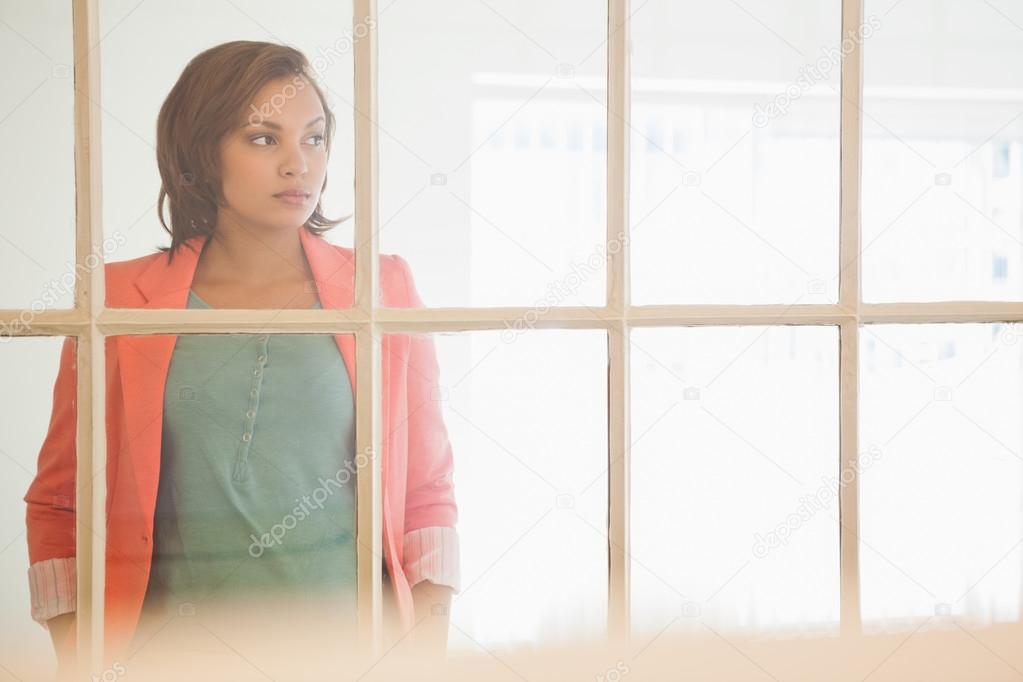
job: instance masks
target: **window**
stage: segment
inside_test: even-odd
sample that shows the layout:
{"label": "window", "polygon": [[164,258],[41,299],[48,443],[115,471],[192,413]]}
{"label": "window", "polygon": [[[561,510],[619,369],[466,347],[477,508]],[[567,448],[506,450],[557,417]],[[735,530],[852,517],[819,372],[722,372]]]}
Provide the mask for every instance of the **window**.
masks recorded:
{"label": "window", "polygon": [[[79,528],[101,522],[95,508],[105,495],[102,389],[108,338],[169,334],[351,334],[357,354],[356,449],[380,450],[386,339],[419,335],[437,346],[441,380],[437,393],[455,452],[463,590],[452,603],[449,650],[464,657],[628,634],[642,648],[662,636],[707,634],[806,638],[1017,622],[1023,602],[1023,390],[1023,10],[1006,0],[743,0],[711,4],[690,0],[392,2],[308,0],[297,15],[272,3],[50,2],[1,9],[0,136],[13,159],[47,159],[45,176],[7,167],[7,219],[0,235],[3,337],[20,337],[0,351],[0,363],[14,374],[29,356],[47,369],[31,379],[33,400],[53,374],[52,351],[66,337],[78,348],[78,479],[98,482],[78,490]],[[355,248],[354,298],[342,317],[323,311],[198,311],[118,308],[104,300],[102,263],[142,256],[166,241],[156,218],[152,131],[159,102],[189,56],[210,45],[242,37],[290,42],[316,57],[338,119],[325,212],[356,214],[328,239]],[[358,480],[360,632],[380,646],[380,462]],[[427,309],[395,308],[378,301],[379,253],[406,257]],[[18,486],[42,422],[35,414],[0,462]],[[102,610],[103,573],[85,562],[78,567],[79,605],[87,614]],[[0,542],[14,547],[21,525],[7,493]],[[15,581],[23,558],[0,544],[5,580]],[[101,555],[105,539],[79,532],[78,553]],[[82,628],[80,641],[95,648],[102,631]],[[21,614],[0,623],[21,635]]]}

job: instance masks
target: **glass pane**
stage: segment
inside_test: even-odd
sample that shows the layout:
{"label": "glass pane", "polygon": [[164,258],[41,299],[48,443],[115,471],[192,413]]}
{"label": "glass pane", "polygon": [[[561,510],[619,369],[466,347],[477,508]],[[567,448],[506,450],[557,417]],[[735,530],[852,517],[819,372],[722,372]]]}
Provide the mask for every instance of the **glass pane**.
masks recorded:
{"label": "glass pane", "polygon": [[[355,540],[357,473],[370,459],[356,453],[354,384],[355,343],[352,335],[308,334],[194,334],[114,337],[109,341],[118,361],[120,385],[114,387],[108,413],[108,443],[114,463],[107,569],[108,586],[120,585],[118,605],[126,614],[141,613],[124,633],[114,632],[122,663],[133,673],[183,665],[195,671],[214,665],[221,679],[240,679],[258,671],[268,678],[283,679],[294,673],[294,660],[305,660],[316,669],[340,666],[356,639],[357,552]],[[187,662],[179,658],[182,650],[190,651]]]}
{"label": "glass pane", "polygon": [[[229,109],[240,121],[284,123],[283,133],[262,127],[230,129],[217,141],[225,143],[208,153],[220,160],[220,179],[228,207],[217,212],[217,226],[232,225],[236,234],[250,236],[279,257],[281,271],[302,278],[302,262],[276,244],[274,235],[284,228],[298,228],[313,211],[312,201],[293,206],[272,195],[299,184],[318,193],[320,177],[326,168],[326,187],[321,197],[322,214],[333,220],[352,214],[354,201],[352,86],[353,71],[352,38],[367,28],[352,26],[352,1],[314,0],[302,3],[302,13],[268,0],[211,5],[194,0],[173,4],[112,0],[101,4],[103,128],[103,221],[107,237],[120,243],[108,260],[121,261],[153,254],[156,248],[169,245],[171,238],[159,222],[157,200],[163,182],[158,163],[158,116],[166,100],[175,101],[172,90],[191,60],[207,49],[235,40],[268,41],[296,47],[305,55],[336,121],[325,167],[322,151],[313,151],[312,135],[324,132],[322,124],[304,136],[303,125],[324,107],[313,90],[300,78],[297,87],[290,76],[267,83],[247,97],[229,87],[247,83],[242,66],[255,60],[251,52],[234,59],[238,66],[210,66],[211,93],[181,98],[181,115],[167,118],[178,122],[168,139],[195,139],[185,150],[211,145],[193,125],[208,126],[229,116],[209,113]],[[181,182],[171,186],[182,197],[189,187],[216,184],[217,178],[207,178],[184,163],[165,169]],[[329,276],[339,289],[350,290],[355,279],[340,253],[316,275]],[[350,256],[353,223],[351,218],[326,232],[325,239],[333,244],[346,245],[345,255]],[[300,142],[308,151],[303,179],[296,180],[285,173],[302,174],[304,170],[293,168]],[[147,307],[179,307],[182,298],[148,303]],[[124,307],[129,304],[115,299],[112,290],[108,297],[111,307]],[[169,201],[164,206],[164,220],[173,227]],[[178,216],[206,215],[181,209]],[[168,141],[165,156],[175,156]]]}
{"label": "glass pane", "polygon": [[1023,42],[1020,38],[1023,8],[1017,3],[982,0],[867,0],[865,12],[883,23],[864,53],[863,154],[863,296],[868,301],[987,300],[1019,300],[1023,294],[1023,135]]}
{"label": "glass pane", "polygon": [[[11,679],[43,679],[56,671],[56,659],[49,632],[33,620],[30,566],[33,562],[42,565],[40,576],[59,574],[44,569],[64,568],[44,561],[64,554],[56,548],[42,546],[47,537],[44,527],[50,519],[66,515],[73,525],[73,512],[66,509],[73,504],[74,483],[67,480],[64,485],[30,487],[36,474],[40,451],[50,429],[51,407],[57,407],[65,417],[71,408],[65,403],[54,404],[53,390],[64,344],[68,343],[68,360],[73,358],[74,340],[57,337],[11,339],[0,345],[0,372],[9,386],[18,388],[0,393],[0,408],[5,416],[5,428],[0,429],[0,600],[5,606],[0,615],[0,662]],[[68,453],[69,465],[74,466],[74,451]],[[29,546],[36,548],[30,555]]]}
{"label": "glass pane", "polygon": [[445,3],[393,3],[380,10],[380,251],[404,253],[421,277],[423,296],[435,306],[576,305],[604,304],[606,217],[606,4],[581,0],[480,2],[459,0]]}
{"label": "glass pane", "polygon": [[[443,463],[444,440],[450,442],[460,561],[460,591],[451,598],[448,648],[453,652],[480,654],[497,649],[532,648],[604,635],[607,609],[607,344],[604,332],[538,330],[518,333],[493,331],[451,334],[390,335],[390,339],[409,339],[408,371],[391,370],[390,377],[399,382],[407,375],[409,398],[409,468],[424,467],[428,455]],[[417,486],[411,480],[405,520],[428,500],[410,493]],[[436,464],[431,469],[442,478],[445,468]],[[394,340],[392,348],[399,354],[403,342]],[[428,359],[436,354],[436,366]]]}
{"label": "glass pane", "polygon": [[981,625],[1018,620],[1020,611],[1023,522],[1023,463],[1020,458],[1023,430],[1023,327],[1003,324],[864,325],[861,344],[861,448],[869,456],[860,469],[862,616],[870,629],[917,627],[922,619],[936,618],[930,625],[949,624],[948,618]]}
{"label": "glass pane", "polygon": [[730,631],[821,634],[837,632],[839,615],[838,428],[838,335],[835,327],[701,327],[634,330],[632,337],[632,608],[634,632],[706,633],[702,624]]}
{"label": "glass pane", "polygon": [[0,165],[0,198],[5,210],[0,226],[0,308],[42,310],[73,307],[76,278],[87,276],[84,269],[75,268],[74,81],[71,22],[72,4],[61,0],[45,0],[30,3],[0,2],[0,125],[0,143],[6,163]]}
{"label": "glass pane", "polygon": [[699,303],[826,303],[837,301],[839,151],[840,3],[762,0],[740,3],[707,3],[696,0],[652,0],[638,4],[630,21],[632,31],[631,216],[633,301],[638,304]]}

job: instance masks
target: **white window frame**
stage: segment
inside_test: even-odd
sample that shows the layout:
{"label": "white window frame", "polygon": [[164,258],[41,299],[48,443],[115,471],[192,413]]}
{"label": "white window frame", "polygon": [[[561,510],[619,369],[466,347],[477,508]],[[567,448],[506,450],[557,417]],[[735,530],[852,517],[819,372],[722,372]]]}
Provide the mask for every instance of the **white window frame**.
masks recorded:
{"label": "white window frame", "polygon": [[[74,336],[77,341],[77,480],[86,483],[77,489],[77,644],[80,662],[97,670],[102,666],[104,567],[106,485],[104,453],[106,449],[105,412],[105,344],[108,336],[136,334],[225,333],[354,333],[357,351],[356,448],[381,451],[381,334],[394,333],[499,330],[534,311],[521,307],[396,309],[377,307],[379,194],[377,34],[372,30],[354,41],[355,195],[356,292],[353,307],[346,310],[161,310],[105,308],[104,267],[87,267],[103,251],[101,174],[99,0],[72,0],[75,70],[76,263],[90,273],[75,291],[75,309],[34,312],[10,310],[0,312],[1,320],[33,319],[31,325],[9,324],[15,336]],[[1017,302],[938,302],[863,304],[860,283],[862,128],[862,51],[858,39],[842,61],[840,117],[840,271],[838,304],[770,305],[631,305],[629,286],[629,241],[619,238],[628,229],[630,99],[628,33],[631,0],[608,0],[607,70],[607,303],[603,308],[565,307],[549,309],[533,326],[548,329],[601,329],[607,331],[609,368],[608,527],[609,588],[608,632],[613,638],[630,636],[629,492],[630,488],[630,333],[633,328],[688,325],[835,325],[840,329],[840,470],[852,474],[839,493],[841,634],[861,634],[860,609],[858,475],[858,349],[860,325],[875,323],[1023,322],[1023,307]],[[358,478],[358,630],[371,656],[381,655],[382,628],[381,521],[380,459],[375,457]],[[842,35],[854,35],[862,22],[864,0],[842,0]],[[377,0],[354,0],[354,24],[376,25]]]}

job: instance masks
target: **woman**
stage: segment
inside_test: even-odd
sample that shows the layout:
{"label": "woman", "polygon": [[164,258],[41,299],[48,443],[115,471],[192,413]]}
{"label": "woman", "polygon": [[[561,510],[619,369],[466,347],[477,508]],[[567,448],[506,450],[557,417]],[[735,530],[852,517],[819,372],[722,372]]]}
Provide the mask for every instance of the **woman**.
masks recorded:
{"label": "woman", "polygon": [[[355,584],[355,473],[373,454],[354,453],[354,338],[350,335],[186,335],[112,338],[107,345],[107,471],[106,644],[108,659],[139,650],[165,625],[218,601],[255,594],[306,595],[345,622],[351,622]],[[187,64],[159,113],[157,155],[162,184],[157,211],[172,243],[159,253],[106,266],[107,306],[138,308],[346,308],[353,304],[353,251],[327,243],[320,235],[341,221],[324,218],[319,207],[335,120],[303,54],[288,46],[238,40],[206,50]],[[429,336],[388,335],[383,341],[383,509],[385,596],[393,599],[399,619],[396,634],[415,630],[412,638],[441,649],[446,641],[448,603],[459,582],[452,453],[435,394],[439,371]],[[32,617],[49,627],[62,662],[73,654],[75,595],[75,347],[69,338],[62,351],[49,430],[39,455],[38,472],[26,495]],[[422,306],[406,261],[397,255],[380,257],[381,304],[390,307]],[[164,201],[169,206],[170,226],[164,220]]]}

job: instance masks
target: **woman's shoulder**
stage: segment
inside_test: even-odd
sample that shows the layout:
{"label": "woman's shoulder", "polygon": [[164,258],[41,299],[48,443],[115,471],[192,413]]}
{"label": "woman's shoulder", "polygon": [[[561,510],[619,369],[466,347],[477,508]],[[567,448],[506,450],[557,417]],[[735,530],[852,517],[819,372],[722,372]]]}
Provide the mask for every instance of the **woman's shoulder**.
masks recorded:
{"label": "woman's shoulder", "polygon": [[130,259],[105,263],[105,277],[107,304],[112,307],[128,306],[139,302],[140,294],[134,285],[137,279],[160,258],[166,259],[166,254],[160,250],[146,255]]}
{"label": "woman's shoulder", "polygon": [[151,253],[132,259],[108,262],[105,265],[106,277],[109,281],[112,278],[119,280],[136,276],[148,268],[153,262],[162,257],[166,259],[166,253],[159,251],[155,251]]}
{"label": "woman's shoulder", "polygon": [[[380,287],[384,305],[388,307],[403,307],[415,305],[412,301],[412,293],[415,289],[411,267],[406,259],[396,253],[378,253]],[[330,244],[354,269],[355,254],[354,249],[336,244]]]}
{"label": "woman's shoulder", "polygon": [[[379,253],[379,265],[381,273],[395,274],[399,276],[404,276],[402,271],[407,265],[407,261],[397,254],[391,254]],[[332,248],[350,263],[354,264],[355,258],[355,249],[338,244],[328,243]]]}

